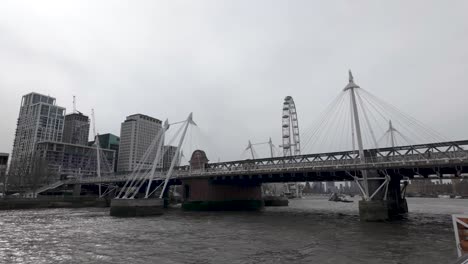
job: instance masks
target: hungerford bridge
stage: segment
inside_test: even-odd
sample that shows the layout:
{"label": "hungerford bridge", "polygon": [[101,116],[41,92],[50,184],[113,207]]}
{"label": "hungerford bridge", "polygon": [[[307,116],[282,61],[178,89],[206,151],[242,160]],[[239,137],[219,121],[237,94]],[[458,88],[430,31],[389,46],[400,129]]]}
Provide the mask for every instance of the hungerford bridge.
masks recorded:
{"label": "hungerford bridge", "polygon": [[[361,219],[371,221],[389,219],[408,212],[406,201],[403,194],[405,186],[401,184],[401,179],[418,177],[427,178],[431,176],[442,177],[459,177],[468,172],[468,140],[458,141],[443,141],[421,144],[413,144],[409,138],[393,127],[390,118],[395,118],[395,111],[386,113],[374,103],[375,109],[367,111],[363,104],[364,100],[358,92],[361,88],[355,84],[350,71],[349,82],[342,92],[348,96],[344,99],[343,95],[335,102],[348,102],[340,108],[348,110],[350,134],[348,142],[352,142],[351,151],[336,151],[301,155],[298,123],[295,105],[291,97],[286,97],[283,107],[283,157],[255,158],[252,151],[252,159],[225,162],[209,163],[205,152],[201,150],[194,151],[187,166],[176,166],[181,151],[177,151],[169,170],[158,171],[156,163],[164,154],[162,148],[165,134],[169,127],[167,120],[162,130],[142,158],[142,164],[154,158],[151,168],[137,168],[129,174],[103,176],[99,170],[96,177],[77,177],[55,183],[37,190],[41,192],[62,186],[75,186],[75,190],[80,190],[82,186],[99,186],[99,196],[110,195],[120,201],[134,200],[145,201],[155,197],[164,198],[170,185],[182,185],[183,208],[190,209],[222,210],[229,209],[259,209],[262,205],[262,183],[320,181],[356,181],[363,198],[359,203],[359,211]],[[384,135],[387,139],[387,146],[379,147],[380,141],[375,138],[375,131],[371,130],[370,120],[377,119],[371,113],[377,112],[390,126]],[[188,126],[194,124],[191,113],[176,134],[179,138],[178,150],[182,146]],[[322,121],[321,125],[311,133],[314,139],[330,135]],[[429,134],[431,139],[438,138],[424,129],[420,132],[410,132],[406,134]],[[366,140],[371,144],[376,147],[364,147]],[[324,136],[317,134],[321,129],[326,131]],[[108,186],[105,191],[101,193],[101,185]],[[406,118],[416,127],[414,119]],[[331,137],[331,142],[338,141],[337,137]],[[324,116],[325,123],[331,117]],[[337,121],[341,125],[347,122]],[[365,129],[369,131],[366,138]],[[150,155],[153,150],[156,154]]]}

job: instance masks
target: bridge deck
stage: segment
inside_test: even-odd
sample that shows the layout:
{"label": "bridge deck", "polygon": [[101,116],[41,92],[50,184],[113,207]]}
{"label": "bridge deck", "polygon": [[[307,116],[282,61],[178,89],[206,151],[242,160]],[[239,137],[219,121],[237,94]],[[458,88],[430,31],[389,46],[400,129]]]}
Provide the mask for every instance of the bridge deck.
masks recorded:
{"label": "bridge deck", "polygon": [[[322,181],[353,180],[352,175],[360,176],[360,170],[374,170],[391,175],[400,174],[411,178],[416,175],[426,176],[436,174],[450,174],[458,176],[464,173],[468,173],[468,152],[461,147],[468,146],[468,140],[463,141],[447,142],[406,146],[401,146],[393,148],[369,149],[365,150],[365,162],[362,163],[357,151],[347,151],[272,158],[212,163],[206,164],[206,167],[200,170],[193,170],[188,166],[181,166],[176,168],[173,175],[173,179],[196,178],[209,178],[216,181],[227,180],[255,180],[263,182],[284,181]],[[101,183],[124,182],[131,176],[127,174],[108,177],[96,178],[97,177],[69,180],[68,183],[79,182],[84,184],[89,183]],[[165,177],[164,172],[158,172],[154,180],[159,181]],[[143,177],[148,177],[146,172],[141,172]]]}

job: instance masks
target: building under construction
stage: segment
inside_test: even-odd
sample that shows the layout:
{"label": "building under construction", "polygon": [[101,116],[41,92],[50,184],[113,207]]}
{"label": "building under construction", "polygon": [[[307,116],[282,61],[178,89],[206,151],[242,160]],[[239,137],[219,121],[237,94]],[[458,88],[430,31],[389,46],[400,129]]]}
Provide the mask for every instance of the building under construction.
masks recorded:
{"label": "building under construction", "polygon": [[90,126],[90,122],[88,116],[85,115],[79,112],[74,112],[76,113],[69,114],[65,116],[65,120],[63,134],[63,142],[78,145],[87,145],[89,136]]}
{"label": "building under construction", "polygon": [[[97,150],[95,146],[90,146],[50,141],[45,141],[37,144],[36,155],[47,163],[46,165],[50,174],[54,175],[58,179],[67,176],[75,176],[79,175],[84,176],[95,176],[97,169]],[[99,149],[100,153],[101,172],[104,174],[113,172],[115,161],[115,151],[108,149]]]}

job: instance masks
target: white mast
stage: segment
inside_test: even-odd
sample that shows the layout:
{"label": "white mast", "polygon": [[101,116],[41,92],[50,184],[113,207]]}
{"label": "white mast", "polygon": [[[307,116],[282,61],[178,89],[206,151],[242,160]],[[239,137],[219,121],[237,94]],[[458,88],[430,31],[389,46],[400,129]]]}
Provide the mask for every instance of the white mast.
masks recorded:
{"label": "white mast", "polygon": [[73,113],[77,113],[76,104],[76,96],[73,96]]}
{"label": "white mast", "polygon": [[166,175],[166,178],[159,198],[163,198],[163,196],[169,180],[172,174],[175,165],[180,156],[181,148],[183,142],[189,125],[191,124],[196,125],[193,120],[193,115],[191,112],[184,124],[185,126],[180,139],[178,146],[176,150],[176,153],[173,158],[169,169]]}
{"label": "white mast", "polygon": [[[365,163],[365,159],[363,146],[361,130],[358,112],[354,88],[360,88],[359,86],[355,84],[351,70],[349,70],[349,82],[347,86],[345,87],[343,91],[345,91],[350,90],[351,102],[353,113],[355,127],[358,146],[359,151],[359,155],[361,163]],[[362,170],[362,174],[364,183],[365,198],[369,197],[368,183],[367,178],[367,172],[366,170]]]}
{"label": "white mast", "polygon": [[271,158],[275,157],[274,156],[273,151],[273,144],[270,136],[269,140],[268,145],[269,143]]}
{"label": "white mast", "polygon": [[392,123],[392,122],[393,121],[389,120],[389,127],[388,132],[390,133],[391,145],[393,149],[395,146],[394,130],[395,131],[397,131],[393,128]]}
{"label": "white mast", "polygon": [[[97,162],[97,175],[99,179],[101,178],[100,153],[100,149],[99,136],[96,132],[96,128],[95,125],[96,121],[95,118],[94,109],[92,109],[93,128],[93,132],[95,139],[96,152]],[[101,197],[101,183],[99,183],[99,197]]]}
{"label": "white mast", "polygon": [[157,166],[159,162],[161,156],[161,152],[164,152],[163,147],[165,135],[165,133],[169,128],[169,124],[167,118],[164,124],[163,129],[160,140],[157,145],[156,154],[152,167],[150,176],[148,182],[146,191],[145,198],[148,198],[149,196],[149,192],[155,172]]}
{"label": "white mast", "polygon": [[250,140],[248,141],[248,145],[247,149],[250,149],[251,154],[252,158],[252,159],[256,159],[255,158],[253,150],[253,147]]}

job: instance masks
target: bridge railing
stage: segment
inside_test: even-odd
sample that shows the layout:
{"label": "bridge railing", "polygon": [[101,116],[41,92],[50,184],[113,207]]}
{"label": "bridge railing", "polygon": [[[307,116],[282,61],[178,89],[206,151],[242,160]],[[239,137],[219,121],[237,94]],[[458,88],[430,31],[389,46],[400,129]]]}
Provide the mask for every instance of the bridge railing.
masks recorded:
{"label": "bridge railing", "polygon": [[429,156],[419,155],[420,154],[406,155],[404,158],[395,156],[366,158],[366,162],[362,164],[359,158],[343,160],[304,161],[302,162],[282,162],[274,164],[264,164],[260,162],[256,162],[233,164],[229,164],[232,166],[220,166],[208,167],[202,170],[187,171],[186,169],[177,171],[175,175],[186,177],[201,175],[220,174],[218,175],[229,174],[235,174],[241,172],[248,173],[262,171],[269,171],[273,172],[278,171],[301,169],[305,168],[318,170],[343,169],[353,169],[392,168],[410,166],[443,166],[447,164],[468,164],[468,157],[467,153],[451,153],[448,155],[444,153],[433,153]]}
{"label": "bridge railing", "polygon": [[[365,162],[361,162],[359,155],[354,151],[335,152],[283,157],[249,160],[245,160],[214,163],[207,164],[205,168],[198,170],[192,170],[190,166],[184,166],[176,167],[173,174],[174,178],[192,177],[214,175],[229,175],[243,173],[269,172],[302,170],[306,169],[319,171],[332,170],[351,170],[408,167],[415,166],[443,166],[447,164],[453,164],[458,165],[463,164],[468,165],[468,151],[463,150],[459,145],[468,145],[468,141],[460,141],[459,144],[453,142],[433,144],[426,144],[414,146],[402,146],[393,148],[371,149],[365,151]],[[111,182],[121,180],[125,180],[131,176],[127,174],[110,176],[99,179],[95,178],[83,179],[83,181],[92,182]],[[165,177],[165,172],[157,172],[156,178],[159,180]]]}

